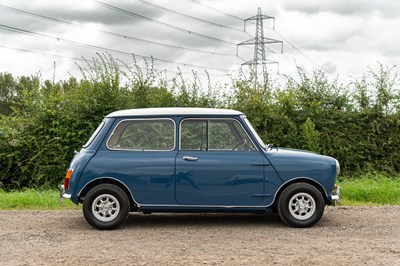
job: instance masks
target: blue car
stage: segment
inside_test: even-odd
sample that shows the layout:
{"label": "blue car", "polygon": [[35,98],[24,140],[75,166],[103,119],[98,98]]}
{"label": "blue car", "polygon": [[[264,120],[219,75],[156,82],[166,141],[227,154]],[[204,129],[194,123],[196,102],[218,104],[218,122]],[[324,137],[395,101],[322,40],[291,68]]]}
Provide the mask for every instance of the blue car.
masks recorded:
{"label": "blue car", "polygon": [[201,108],[148,108],[117,111],[107,115],[81,150],[74,157],[67,172],[64,183],[61,187],[61,197],[69,199],[76,204],[82,203],[84,216],[88,223],[97,229],[108,230],[117,228],[124,223],[130,212],[150,213],[155,212],[245,212],[256,213],[277,212],[285,224],[295,227],[309,227],[317,223],[323,215],[325,205],[333,205],[340,201],[340,189],[335,183],[340,171],[340,166],[336,159],[306,151],[278,148],[264,143],[243,113],[233,110]]}

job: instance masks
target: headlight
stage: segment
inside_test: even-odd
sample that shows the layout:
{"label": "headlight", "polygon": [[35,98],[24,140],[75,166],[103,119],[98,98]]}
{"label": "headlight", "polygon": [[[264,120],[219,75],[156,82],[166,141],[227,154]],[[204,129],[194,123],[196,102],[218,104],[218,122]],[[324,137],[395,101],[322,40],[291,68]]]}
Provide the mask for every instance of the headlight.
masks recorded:
{"label": "headlight", "polygon": [[340,166],[339,162],[335,159],[336,163],[336,179],[340,173]]}

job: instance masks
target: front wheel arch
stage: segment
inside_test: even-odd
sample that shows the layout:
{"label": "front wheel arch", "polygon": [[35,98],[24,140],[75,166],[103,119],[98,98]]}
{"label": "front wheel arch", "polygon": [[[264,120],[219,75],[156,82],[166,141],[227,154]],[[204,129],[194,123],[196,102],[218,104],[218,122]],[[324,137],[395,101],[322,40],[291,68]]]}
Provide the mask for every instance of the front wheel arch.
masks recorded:
{"label": "front wheel arch", "polygon": [[304,177],[298,177],[300,178],[293,179],[285,183],[277,191],[272,204],[270,207],[275,212],[277,212],[277,203],[280,196],[280,195],[285,188],[293,184],[298,183],[307,183],[313,186],[320,191],[320,192],[323,196],[326,205],[330,205],[332,203],[328,201],[328,196],[325,190],[322,185],[314,180]]}

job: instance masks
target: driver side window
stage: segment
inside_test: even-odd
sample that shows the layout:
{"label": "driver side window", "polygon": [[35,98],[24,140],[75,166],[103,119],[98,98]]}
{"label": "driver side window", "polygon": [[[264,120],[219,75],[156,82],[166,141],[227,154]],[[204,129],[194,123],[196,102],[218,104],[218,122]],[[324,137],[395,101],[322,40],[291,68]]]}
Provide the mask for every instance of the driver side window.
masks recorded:
{"label": "driver side window", "polygon": [[180,146],[181,150],[192,150],[215,151],[250,151],[255,150],[254,144],[251,141],[238,121],[231,119],[185,119],[181,124],[181,141]]}

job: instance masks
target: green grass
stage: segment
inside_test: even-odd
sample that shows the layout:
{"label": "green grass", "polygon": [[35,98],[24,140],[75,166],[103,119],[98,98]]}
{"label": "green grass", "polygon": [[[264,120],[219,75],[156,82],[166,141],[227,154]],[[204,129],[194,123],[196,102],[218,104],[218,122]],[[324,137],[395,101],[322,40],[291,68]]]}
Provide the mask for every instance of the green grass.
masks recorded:
{"label": "green grass", "polygon": [[6,192],[0,189],[0,209],[3,210],[58,210],[81,209],[68,200],[64,200],[64,202],[60,202],[59,191],[55,190],[25,189],[27,190],[19,191]]}
{"label": "green grass", "polygon": [[[341,189],[341,206],[366,206],[389,205],[400,205],[400,174],[394,177],[390,177],[384,174],[372,174],[370,173],[362,176],[349,178],[342,177],[339,181]],[[81,209],[81,205],[78,207],[69,200],[65,199],[62,204],[59,199],[59,192],[55,190],[28,189],[21,191],[6,192],[0,189],[0,210],[62,210]]]}
{"label": "green grass", "polygon": [[366,205],[370,206],[381,205],[400,205],[400,175],[390,177],[384,174],[369,173],[362,176],[350,178],[342,178],[339,183],[340,184],[342,197],[341,205],[350,206],[357,206]]}

